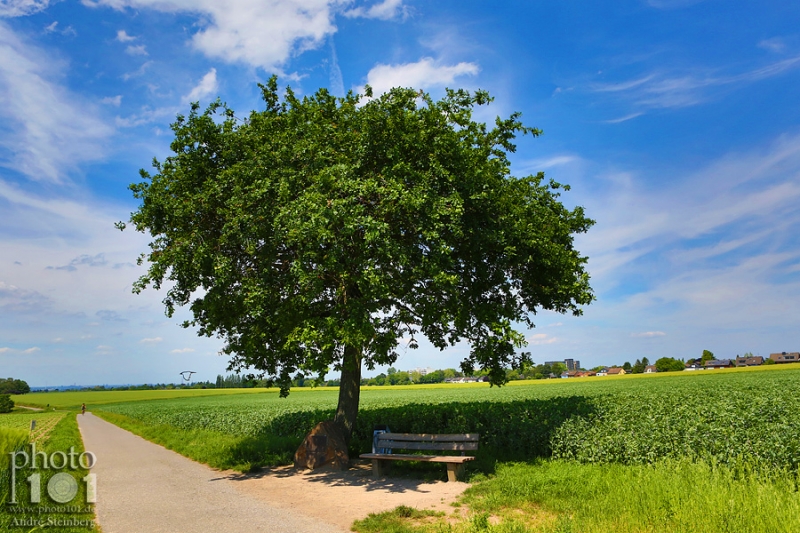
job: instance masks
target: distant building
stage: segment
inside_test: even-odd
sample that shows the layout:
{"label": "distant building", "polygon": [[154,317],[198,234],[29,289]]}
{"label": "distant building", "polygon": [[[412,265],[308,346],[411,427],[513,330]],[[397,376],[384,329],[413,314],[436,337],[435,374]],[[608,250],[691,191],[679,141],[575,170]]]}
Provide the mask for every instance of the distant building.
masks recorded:
{"label": "distant building", "polygon": [[735,366],[734,362],[728,359],[723,359],[719,360],[710,360],[705,363],[705,369],[712,369],[731,368]]}
{"label": "distant building", "polygon": [[644,373],[657,373],[657,369],[655,365],[649,365],[645,367]]}
{"label": "distant building", "polygon": [[560,361],[548,361],[543,364],[553,367],[552,366],[557,363],[565,365],[568,371],[578,371],[580,368],[580,361],[572,359],[567,359]]}
{"label": "distant building", "polygon": [[751,357],[736,357],[736,366],[758,366],[763,364],[764,358],[761,356],[755,356]]}
{"label": "distant building", "polygon": [[770,358],[777,363],[785,363],[800,362],[800,352],[789,352],[791,353],[784,352],[776,353],[770,354]]}
{"label": "distant building", "polygon": [[597,370],[596,376],[600,377],[607,376],[608,374],[608,369],[604,367]]}
{"label": "distant building", "polygon": [[613,368],[611,368],[607,370],[607,375],[624,375],[627,373],[626,372],[623,368],[617,367]]}

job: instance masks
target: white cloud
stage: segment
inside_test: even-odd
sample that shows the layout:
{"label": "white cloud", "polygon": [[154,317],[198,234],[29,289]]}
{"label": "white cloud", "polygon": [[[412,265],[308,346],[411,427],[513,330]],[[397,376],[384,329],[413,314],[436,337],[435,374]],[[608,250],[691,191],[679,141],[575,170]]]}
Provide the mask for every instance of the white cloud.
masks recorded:
{"label": "white cloud", "polygon": [[12,351],[12,349],[8,347],[0,347],[0,353],[6,353]]}
{"label": "white cloud", "polygon": [[[480,71],[476,63],[463,62],[453,65],[442,65],[433,59],[426,57],[417,62],[392,65],[378,64],[370,70],[367,76],[367,82],[372,88],[376,96],[386,92],[395,87],[409,87],[425,90],[436,87],[443,87],[454,83],[455,79],[464,76],[474,76]],[[363,92],[363,88],[359,88],[359,92]]]}
{"label": "white cloud", "polygon": [[153,338],[144,338],[139,341],[140,343],[147,344],[159,343],[163,341],[164,340],[160,337],[157,337]]}
{"label": "white cloud", "polygon": [[196,351],[195,350],[191,348],[183,348],[181,349],[175,349],[170,352],[170,353],[174,354],[189,353]]}
{"label": "white cloud", "polygon": [[0,0],[0,17],[14,17],[30,15],[42,11],[47,8],[49,4],[49,0]]}
{"label": "white cloud", "polygon": [[22,351],[23,354],[31,354],[40,351],[40,348],[36,347],[32,347]]}
{"label": "white cloud", "polygon": [[128,55],[137,56],[147,56],[148,54],[147,50],[145,45],[128,45],[125,51]]}
{"label": "white cloud", "polygon": [[148,9],[171,13],[187,13],[197,17],[199,29],[191,38],[192,45],[209,57],[233,63],[242,63],[270,71],[281,72],[283,66],[294,54],[319,47],[329,35],[337,31],[332,19],[336,11],[348,4],[350,0],[230,0],[223,2],[216,0],[81,0],[85,6],[105,6],[120,10],[125,8]]}
{"label": "white cloud", "polygon": [[128,35],[125,30],[118,30],[116,37],[116,40],[120,42],[129,42],[133,41],[137,39],[137,37]]}
{"label": "white cloud", "polygon": [[558,338],[547,335],[548,334],[535,334],[527,337],[528,345],[541,345],[552,344],[558,342]]}
{"label": "white cloud", "polygon": [[57,31],[58,21],[55,21],[49,25],[45,27],[45,33],[52,33],[56,31]]}
{"label": "white cloud", "polygon": [[115,107],[119,107],[121,104],[122,99],[122,95],[115,95],[117,96],[109,97],[104,97],[101,101],[101,103],[108,105],[114,106]]}
{"label": "white cloud", "polygon": [[0,23],[0,116],[10,131],[0,136],[0,164],[13,169],[37,181],[63,182],[69,172],[77,168],[80,163],[102,158],[104,141],[112,130],[99,119],[91,105],[51,80],[59,76],[66,66],[55,63],[51,54],[23,42],[7,25]]}
{"label": "white cloud", "polygon": [[197,101],[212,95],[218,91],[218,84],[216,74],[216,69],[212,68],[206,73],[198,84],[187,95],[183,97],[182,102],[187,103]]}
{"label": "white cloud", "polygon": [[665,336],[667,334],[661,331],[649,331],[647,332],[635,333],[631,334],[631,337],[645,338],[649,338]]}
{"label": "white cloud", "polygon": [[366,8],[362,6],[345,11],[343,16],[354,18],[364,18],[385,20],[389,20],[399,16],[406,16],[407,12],[402,0],[386,0],[374,4]]}

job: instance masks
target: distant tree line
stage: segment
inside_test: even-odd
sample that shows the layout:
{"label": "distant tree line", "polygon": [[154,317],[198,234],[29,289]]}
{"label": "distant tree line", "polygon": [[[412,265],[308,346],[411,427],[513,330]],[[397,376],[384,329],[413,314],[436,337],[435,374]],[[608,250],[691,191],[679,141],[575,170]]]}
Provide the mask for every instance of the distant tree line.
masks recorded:
{"label": "distant tree line", "polygon": [[0,394],[25,394],[30,392],[30,387],[25,381],[9,377],[5,379],[0,379]]}

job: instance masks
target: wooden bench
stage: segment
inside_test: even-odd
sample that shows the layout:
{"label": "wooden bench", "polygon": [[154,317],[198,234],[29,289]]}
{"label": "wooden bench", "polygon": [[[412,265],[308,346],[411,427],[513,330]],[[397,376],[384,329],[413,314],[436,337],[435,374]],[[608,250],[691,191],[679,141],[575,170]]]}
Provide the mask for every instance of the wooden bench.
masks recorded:
{"label": "wooden bench", "polygon": [[377,453],[360,454],[360,458],[372,460],[373,477],[381,477],[390,465],[390,461],[416,461],[445,463],[447,467],[448,481],[456,481],[463,471],[465,462],[474,460],[475,456],[466,456],[464,452],[478,450],[479,434],[419,434],[397,433],[383,433],[378,435],[375,448],[379,449],[429,451],[461,451],[461,456],[447,455],[427,455],[411,454]]}

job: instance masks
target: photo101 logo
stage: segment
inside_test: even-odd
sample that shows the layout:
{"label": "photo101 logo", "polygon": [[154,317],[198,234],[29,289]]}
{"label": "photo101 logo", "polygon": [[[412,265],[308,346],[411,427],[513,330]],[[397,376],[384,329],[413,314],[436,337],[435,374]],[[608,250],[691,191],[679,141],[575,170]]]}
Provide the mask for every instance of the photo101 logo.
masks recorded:
{"label": "photo101 logo", "polygon": [[[37,451],[35,443],[31,443],[29,451],[25,449],[10,452],[11,464],[11,488],[9,504],[17,504],[16,484],[19,471],[27,469],[34,472],[25,479],[30,484],[30,503],[40,503],[43,491],[45,489],[50,499],[59,504],[67,504],[73,502],[79,491],[79,482],[86,484],[86,503],[96,503],[97,493],[96,475],[91,473],[83,477],[75,478],[80,475],[71,471],[81,469],[88,470],[96,464],[96,458],[94,454],[88,451],[80,453],[75,452],[74,447],[69,447],[69,452],[57,451],[48,454],[43,451]],[[43,488],[41,470],[48,471],[58,471],[49,479]]]}

